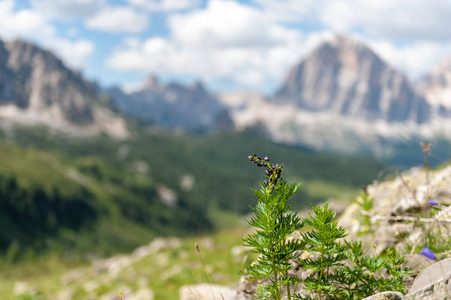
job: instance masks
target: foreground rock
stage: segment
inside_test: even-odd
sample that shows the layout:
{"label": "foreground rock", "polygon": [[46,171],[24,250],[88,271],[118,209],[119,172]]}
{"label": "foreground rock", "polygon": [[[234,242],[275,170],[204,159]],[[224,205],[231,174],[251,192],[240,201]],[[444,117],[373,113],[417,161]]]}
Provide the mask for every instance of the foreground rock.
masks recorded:
{"label": "foreground rock", "polygon": [[379,293],[374,295],[363,299],[364,300],[400,300],[404,299],[404,295],[402,293],[398,292],[397,292],[387,291],[389,292],[385,292]]}
{"label": "foreground rock", "polygon": [[451,298],[451,257],[431,265],[423,270],[415,279],[411,288],[405,298],[409,300],[418,299],[431,299],[429,300],[447,299]]}
{"label": "foreground rock", "polygon": [[[373,200],[373,208],[366,213],[358,203],[351,204],[339,220],[343,226],[347,227],[350,234],[348,238],[357,239],[363,239],[369,245],[376,244],[376,253],[381,253],[390,247],[403,251],[407,243],[412,246],[423,246],[427,233],[451,232],[451,166],[437,171],[429,171],[423,168],[414,168],[402,174],[397,174],[394,180],[382,182],[377,182],[367,187],[367,197]],[[432,209],[440,210],[436,215],[432,215]],[[366,216],[370,224],[365,221]],[[435,206],[430,203],[437,203]]]}

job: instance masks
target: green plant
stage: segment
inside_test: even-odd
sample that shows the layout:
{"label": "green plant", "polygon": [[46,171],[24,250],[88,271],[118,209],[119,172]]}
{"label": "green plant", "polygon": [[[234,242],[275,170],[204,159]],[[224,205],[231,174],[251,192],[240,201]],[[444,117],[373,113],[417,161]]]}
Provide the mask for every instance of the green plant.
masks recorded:
{"label": "green plant", "polygon": [[[335,219],[336,213],[329,208],[328,203],[321,206],[312,206],[313,213],[306,218],[301,219],[294,212],[290,212],[291,205],[286,202],[301,188],[300,184],[289,184],[283,179],[282,174],[283,167],[269,163],[269,158],[262,158],[254,154],[249,157],[250,161],[265,169],[266,178],[260,186],[260,190],[252,190],[257,198],[254,210],[255,216],[247,222],[257,228],[256,232],[243,238],[244,246],[253,247],[255,253],[259,254],[256,262],[245,267],[243,274],[248,276],[248,280],[266,279],[269,284],[260,284],[257,296],[261,299],[281,299],[285,297],[289,299],[358,299],[369,296],[377,292],[388,291],[397,291],[406,292],[403,276],[408,273],[400,268],[406,259],[402,256],[398,256],[395,250],[388,250],[385,256],[368,257],[360,242],[349,241],[341,242],[348,234],[345,228],[341,227]],[[290,275],[289,271],[295,268],[296,263],[306,269],[312,270],[306,278]],[[310,230],[300,233],[301,239],[289,238],[293,233],[305,227]],[[312,291],[308,296],[295,292],[301,282],[305,290]],[[368,198],[364,205],[370,207],[372,203]]]}
{"label": "green plant", "polygon": [[369,233],[373,233],[374,231],[372,227],[372,224],[370,215],[369,215],[374,206],[374,204],[373,200],[369,195],[367,191],[365,190],[362,195],[358,198],[357,203],[359,204],[362,211],[363,212],[361,216],[361,224],[358,233],[360,235],[364,235]]}
{"label": "green plant", "polygon": [[256,232],[243,238],[244,246],[253,247],[255,253],[259,254],[257,263],[246,266],[242,274],[248,275],[251,280],[264,278],[269,279],[271,283],[266,285],[261,285],[258,292],[261,299],[281,299],[285,293],[289,299],[292,299],[290,286],[300,284],[300,279],[295,277],[291,277],[287,274],[294,266],[289,262],[298,256],[297,250],[300,248],[300,240],[289,240],[288,237],[294,232],[300,230],[303,226],[300,218],[295,213],[289,212],[291,206],[288,201],[300,188],[302,184],[295,184],[289,185],[282,177],[283,166],[270,164],[268,156],[263,159],[254,154],[248,158],[260,167],[265,167],[265,174],[267,178],[260,186],[260,190],[253,190],[257,200],[255,208],[252,208],[256,215],[247,222],[252,226],[258,228]]}
{"label": "green plant", "polygon": [[314,258],[306,258],[303,262],[304,268],[313,270],[312,275],[308,276],[304,282],[306,289],[316,291],[319,299],[335,294],[338,288],[334,279],[335,275],[332,271],[333,268],[342,266],[342,261],[347,258],[345,245],[337,241],[347,236],[346,230],[342,227],[338,226],[338,222],[334,221],[336,214],[328,208],[328,203],[322,206],[312,206],[313,214],[303,220],[305,224],[309,226],[311,230],[301,234],[302,239],[301,248],[302,250],[315,253]]}

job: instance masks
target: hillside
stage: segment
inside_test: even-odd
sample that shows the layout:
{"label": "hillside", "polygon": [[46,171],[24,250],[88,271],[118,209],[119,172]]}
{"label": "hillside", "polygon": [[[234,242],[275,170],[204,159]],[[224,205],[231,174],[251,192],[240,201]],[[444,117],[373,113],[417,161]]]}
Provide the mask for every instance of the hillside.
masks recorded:
{"label": "hillside", "polygon": [[211,230],[212,224],[207,218],[205,209],[179,198],[177,205],[169,207],[158,192],[159,188],[152,177],[137,171],[121,167],[98,157],[71,158],[66,155],[18,147],[2,142],[0,146],[0,192],[1,196],[0,223],[0,248],[8,253],[18,248],[15,259],[20,259],[24,252],[39,252],[43,250],[70,252],[83,258],[91,252],[102,255],[131,249],[158,235],[183,234]]}
{"label": "hillside", "polygon": [[[21,147],[1,142],[2,152],[0,171],[2,177],[3,205],[13,213],[7,218],[0,218],[0,223],[16,230],[13,236],[3,235],[3,249],[8,248],[14,240],[24,249],[30,245],[41,249],[56,244],[80,250],[84,253],[95,252],[106,253],[130,249],[148,241],[154,236],[192,234],[212,230],[228,215],[241,215],[249,212],[252,199],[249,195],[249,186],[256,186],[255,171],[246,167],[247,155],[254,150],[266,153],[294,167],[286,175],[309,183],[298,199],[299,207],[303,207],[312,202],[317,202],[342,193],[353,194],[365,184],[372,181],[383,167],[380,163],[363,159],[316,154],[308,150],[277,145],[251,133],[231,133],[204,138],[179,136],[163,131],[147,130],[136,135],[135,139],[119,141],[108,137],[71,139],[38,130],[34,133],[28,129],[17,131],[7,139],[16,141]],[[47,238],[52,242],[36,245]],[[74,209],[68,210],[68,205],[74,205]],[[41,210],[41,202],[46,209]]]}

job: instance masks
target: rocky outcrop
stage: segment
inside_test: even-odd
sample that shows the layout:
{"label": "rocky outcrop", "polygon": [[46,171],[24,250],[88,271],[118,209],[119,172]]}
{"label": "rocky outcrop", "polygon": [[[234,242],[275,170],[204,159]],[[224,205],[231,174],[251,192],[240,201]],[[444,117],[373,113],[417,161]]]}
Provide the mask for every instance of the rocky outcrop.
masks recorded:
{"label": "rocky outcrop", "polygon": [[21,124],[44,124],[54,128],[82,133],[95,133],[104,132],[121,137],[127,135],[125,120],[113,112],[108,99],[100,96],[97,85],[83,79],[80,73],[68,69],[62,61],[49,52],[27,42],[16,40],[17,41],[4,42],[0,41],[0,119]]}
{"label": "rocky outcrop", "polygon": [[120,89],[116,88],[109,89],[107,92],[113,99],[115,105],[123,112],[155,125],[168,128],[182,128],[197,131],[210,131],[230,129],[233,124],[228,112],[224,106],[219,102],[215,95],[207,91],[201,83],[196,83],[190,86],[185,86],[175,83],[163,84],[155,77],[149,77],[139,89],[129,93],[124,93]]}
{"label": "rocky outcrop", "polygon": [[401,250],[407,243],[411,245],[421,245],[424,240],[426,232],[431,234],[431,230],[451,230],[451,224],[449,220],[451,216],[451,165],[440,170],[432,171],[422,168],[415,168],[403,173],[398,173],[393,180],[375,183],[367,187],[367,198],[372,200],[373,206],[370,211],[365,212],[357,202],[351,205],[341,217],[340,222],[347,227],[352,236],[357,237],[364,229],[374,234],[364,236],[370,238],[369,243],[377,245],[376,252],[382,252],[391,247],[395,247]]}
{"label": "rocky outcrop", "polygon": [[389,122],[407,122],[424,123],[430,120],[429,106],[423,98],[416,93],[406,77],[385,63],[369,48],[362,43],[346,36],[337,36],[321,45],[291,70],[280,88],[275,95],[274,101],[278,103],[295,103],[299,108],[317,112],[331,112],[337,115],[342,115],[369,121],[382,120]]}

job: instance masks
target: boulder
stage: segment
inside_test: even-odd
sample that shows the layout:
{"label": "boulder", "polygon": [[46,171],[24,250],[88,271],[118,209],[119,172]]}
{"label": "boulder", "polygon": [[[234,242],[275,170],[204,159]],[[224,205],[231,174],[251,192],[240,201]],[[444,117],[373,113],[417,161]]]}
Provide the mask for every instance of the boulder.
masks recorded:
{"label": "boulder", "polygon": [[415,279],[405,299],[410,300],[417,299],[434,300],[449,299],[451,296],[451,258],[448,258],[431,265],[424,269]]}

